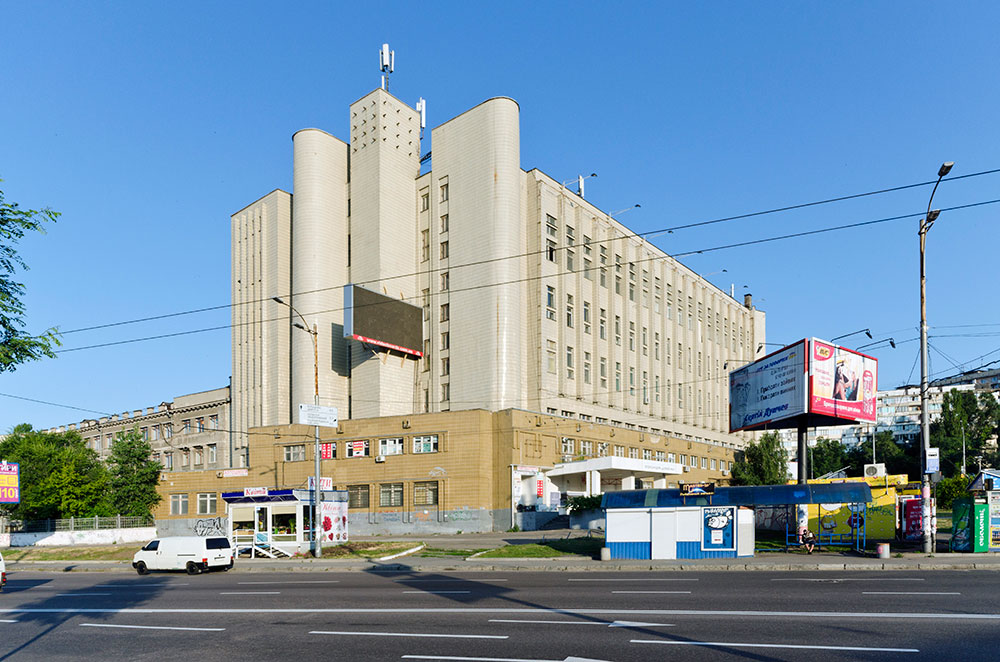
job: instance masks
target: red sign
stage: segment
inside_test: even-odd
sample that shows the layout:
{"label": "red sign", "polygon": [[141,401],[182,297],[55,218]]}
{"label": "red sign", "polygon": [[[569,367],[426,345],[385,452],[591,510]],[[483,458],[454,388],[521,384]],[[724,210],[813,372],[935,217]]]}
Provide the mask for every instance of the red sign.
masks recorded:
{"label": "red sign", "polygon": [[320,445],[321,453],[321,459],[333,459],[333,443],[325,443]]}
{"label": "red sign", "polygon": [[922,539],[923,530],[922,515],[922,499],[916,498],[907,500],[903,503],[904,517],[904,539],[909,540],[917,540]]}
{"label": "red sign", "polygon": [[536,493],[537,497],[544,497],[544,479],[537,479],[536,482]]}

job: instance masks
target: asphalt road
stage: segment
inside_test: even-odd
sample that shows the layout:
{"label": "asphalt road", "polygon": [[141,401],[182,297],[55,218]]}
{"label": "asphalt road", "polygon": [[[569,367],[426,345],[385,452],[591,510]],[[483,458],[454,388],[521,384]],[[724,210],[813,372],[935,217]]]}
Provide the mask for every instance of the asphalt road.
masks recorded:
{"label": "asphalt road", "polygon": [[984,660],[1000,658],[1000,575],[992,571],[609,573],[534,572],[514,573],[242,573],[237,571],[199,575],[102,573],[15,573],[0,597],[0,660],[182,660],[186,662],[346,660],[417,660],[536,661],[584,659],[623,662],[637,660]]}

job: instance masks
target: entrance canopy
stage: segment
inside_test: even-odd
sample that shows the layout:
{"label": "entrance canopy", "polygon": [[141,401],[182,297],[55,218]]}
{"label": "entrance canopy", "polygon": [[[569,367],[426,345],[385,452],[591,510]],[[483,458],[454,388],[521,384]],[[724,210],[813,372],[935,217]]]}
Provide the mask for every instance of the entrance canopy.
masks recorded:
{"label": "entrance canopy", "polygon": [[679,489],[636,490],[605,493],[601,506],[606,509],[699,506],[765,506],[799,504],[842,503],[867,503],[873,500],[868,483],[855,482],[825,484],[809,484],[727,487],[717,487],[714,495],[681,497]]}
{"label": "entrance canopy", "polygon": [[552,469],[546,472],[547,477],[564,476],[575,474],[583,474],[590,471],[599,471],[602,477],[613,478],[622,478],[630,476],[645,477],[661,477],[667,475],[675,475],[683,473],[683,465],[677,463],[609,456],[558,464]]}
{"label": "entrance canopy", "polygon": [[274,489],[269,489],[266,494],[250,496],[243,492],[230,492],[222,493],[222,499],[226,502],[231,504],[238,503],[270,503],[290,501],[297,501],[298,499],[291,489],[278,490]]}

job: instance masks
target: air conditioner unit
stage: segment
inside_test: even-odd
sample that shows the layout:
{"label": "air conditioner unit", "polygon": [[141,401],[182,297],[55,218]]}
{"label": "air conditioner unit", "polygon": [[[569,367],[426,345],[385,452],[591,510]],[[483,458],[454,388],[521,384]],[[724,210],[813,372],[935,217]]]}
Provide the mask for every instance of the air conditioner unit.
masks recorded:
{"label": "air conditioner unit", "polygon": [[572,455],[563,455],[561,461],[564,462],[570,462],[574,459]]}
{"label": "air conditioner unit", "polygon": [[383,455],[378,455],[374,458],[376,463],[381,463],[385,462],[385,456]]}
{"label": "air conditioner unit", "polygon": [[723,469],[721,473],[722,473],[724,476],[729,474],[728,470]]}
{"label": "air conditioner unit", "polygon": [[217,471],[216,474],[217,478],[222,478],[223,476],[223,472],[221,471]]}
{"label": "air conditioner unit", "polygon": [[884,463],[878,463],[876,464],[866,464],[864,467],[864,477],[882,477],[886,476],[886,469]]}
{"label": "air conditioner unit", "polygon": [[684,466],[684,472],[690,472],[690,467],[688,466]]}

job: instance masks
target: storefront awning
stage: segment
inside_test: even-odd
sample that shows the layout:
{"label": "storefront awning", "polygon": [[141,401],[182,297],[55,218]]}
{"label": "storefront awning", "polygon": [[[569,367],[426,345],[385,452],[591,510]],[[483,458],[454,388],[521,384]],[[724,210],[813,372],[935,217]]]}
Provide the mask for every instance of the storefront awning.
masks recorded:
{"label": "storefront awning", "polygon": [[252,494],[248,490],[237,492],[222,493],[222,499],[228,503],[270,503],[288,501],[296,501],[299,499],[293,494],[294,490],[290,489],[267,489],[265,494]]}
{"label": "storefront awning", "polygon": [[765,506],[820,503],[867,503],[872,501],[870,486],[862,482],[845,482],[828,484],[748,486],[734,487],[717,487],[713,496],[680,497],[680,489],[631,490],[605,493],[601,506],[606,509],[629,508],[736,505],[741,506]]}
{"label": "storefront awning", "polygon": [[581,474],[591,471],[598,471],[604,476],[613,477],[617,474],[642,476],[655,475],[677,475],[683,473],[683,465],[678,463],[611,456],[606,456],[585,460],[556,464],[553,469],[544,472],[550,478],[563,475]]}

